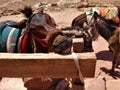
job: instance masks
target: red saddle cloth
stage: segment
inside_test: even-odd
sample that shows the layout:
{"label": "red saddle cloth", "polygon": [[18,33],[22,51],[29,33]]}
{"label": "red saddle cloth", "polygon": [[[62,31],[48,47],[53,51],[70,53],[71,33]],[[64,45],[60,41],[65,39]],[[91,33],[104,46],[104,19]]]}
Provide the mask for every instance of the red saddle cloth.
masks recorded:
{"label": "red saddle cloth", "polygon": [[[31,47],[32,42],[31,44],[31,40],[30,37],[28,33],[26,33],[26,34],[20,37],[20,41],[19,50],[21,53],[32,53],[31,50],[30,45]],[[41,39],[37,37],[33,34],[31,35],[33,36],[36,43],[37,51],[40,53],[48,53],[48,49],[49,49],[48,45],[45,40],[46,39]]]}

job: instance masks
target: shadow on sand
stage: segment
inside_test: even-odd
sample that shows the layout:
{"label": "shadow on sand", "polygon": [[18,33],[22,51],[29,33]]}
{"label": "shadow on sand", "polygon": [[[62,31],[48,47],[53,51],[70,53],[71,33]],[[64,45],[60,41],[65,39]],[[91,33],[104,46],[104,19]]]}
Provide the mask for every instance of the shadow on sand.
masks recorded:
{"label": "shadow on sand", "polygon": [[[101,70],[110,76],[111,76],[115,79],[116,79],[120,78],[120,72],[118,71],[114,71],[112,74],[111,70],[104,67],[101,67],[100,70]],[[119,69],[120,69],[120,68],[119,67]]]}
{"label": "shadow on sand", "polygon": [[97,60],[112,61],[113,60],[113,56],[112,51],[106,50],[102,51],[101,51],[97,53],[96,52]]}
{"label": "shadow on sand", "polygon": [[[97,53],[96,54],[97,60],[99,60],[110,61],[112,64],[113,56],[112,51],[106,50],[102,51],[101,51]],[[111,70],[112,69],[108,69],[105,67],[101,67],[100,70],[101,70],[110,76],[111,76],[115,79],[120,78],[120,72],[115,70],[116,71],[112,73]],[[120,68],[116,68],[119,69],[120,69]]]}

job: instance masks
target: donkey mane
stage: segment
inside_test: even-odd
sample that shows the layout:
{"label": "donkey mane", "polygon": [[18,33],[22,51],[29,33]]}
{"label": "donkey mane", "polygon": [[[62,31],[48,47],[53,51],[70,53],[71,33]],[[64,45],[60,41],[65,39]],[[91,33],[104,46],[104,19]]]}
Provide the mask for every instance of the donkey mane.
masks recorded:
{"label": "donkey mane", "polygon": [[73,20],[71,24],[71,26],[77,26],[82,27],[84,22],[88,23],[87,22],[87,20],[86,13],[82,13],[84,14],[81,14],[75,18]]}
{"label": "donkey mane", "polygon": [[29,18],[33,13],[33,11],[31,7],[27,6],[25,6],[24,9],[19,9],[20,12],[23,13],[26,18]]}

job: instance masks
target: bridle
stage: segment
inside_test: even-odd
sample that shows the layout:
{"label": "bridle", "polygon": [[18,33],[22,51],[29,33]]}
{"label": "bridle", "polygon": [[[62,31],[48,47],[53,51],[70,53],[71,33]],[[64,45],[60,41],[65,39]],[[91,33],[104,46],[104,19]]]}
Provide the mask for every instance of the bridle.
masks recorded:
{"label": "bridle", "polygon": [[[101,20],[97,21],[95,21],[95,19],[94,14],[96,13],[92,14],[92,15],[88,23],[87,22],[88,29],[83,31],[85,32],[84,33],[89,37],[93,39],[91,40],[96,40],[96,36],[96,34],[98,38],[98,35],[96,33],[98,32],[96,30],[94,31],[93,29],[97,29],[96,28],[96,24]],[[90,26],[91,28],[89,31]],[[92,29],[93,31],[92,33]]]}

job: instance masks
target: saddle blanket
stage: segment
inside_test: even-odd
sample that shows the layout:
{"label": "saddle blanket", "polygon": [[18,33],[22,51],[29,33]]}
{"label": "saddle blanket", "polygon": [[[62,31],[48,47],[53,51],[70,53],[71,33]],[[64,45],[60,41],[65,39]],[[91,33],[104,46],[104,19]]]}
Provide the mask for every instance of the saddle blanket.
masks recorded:
{"label": "saddle blanket", "polygon": [[14,21],[3,21],[1,22],[0,23],[0,52],[8,52],[13,53],[15,50],[16,45],[20,31],[20,29],[12,27],[9,25],[13,25],[17,23]]}

